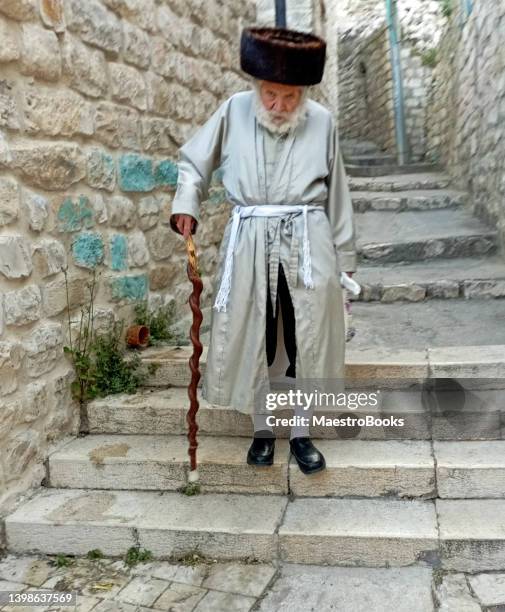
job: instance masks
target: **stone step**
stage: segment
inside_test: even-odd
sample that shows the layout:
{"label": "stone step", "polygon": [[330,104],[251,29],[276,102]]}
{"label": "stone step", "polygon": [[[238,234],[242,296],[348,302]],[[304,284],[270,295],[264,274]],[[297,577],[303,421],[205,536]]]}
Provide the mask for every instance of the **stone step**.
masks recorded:
{"label": "stone step", "polygon": [[436,460],[437,492],[439,498],[505,498],[505,442],[501,441],[434,441],[434,453]]}
{"label": "stone step", "polygon": [[[187,430],[186,416],[189,406],[187,390],[181,386],[155,391],[144,391],[132,396],[124,394],[106,397],[89,403],[87,407],[87,417],[89,434],[185,434]],[[311,435],[318,438],[327,439],[357,438],[382,440],[394,438],[425,440],[430,438],[429,420],[419,392],[405,391],[390,391],[382,401],[387,405],[380,415],[376,411],[367,411],[371,416],[385,418],[404,418],[403,426],[397,426],[387,421],[375,426],[336,424],[326,421],[324,417],[331,419],[350,416],[350,410],[316,409],[313,413],[317,419],[311,426]],[[228,407],[209,404],[199,396],[199,409],[197,415],[200,435],[251,437],[253,432],[251,416]],[[289,438],[290,424],[279,422],[275,429],[277,438]],[[293,413],[292,409],[275,410],[275,417],[288,419]],[[499,429],[495,438],[501,438]]]}
{"label": "stone step", "polygon": [[348,176],[359,177],[376,177],[390,175],[402,175],[418,173],[444,172],[444,168],[428,163],[416,163],[399,166],[395,163],[389,164],[361,166],[349,163],[345,163],[346,172]]}
{"label": "stone step", "polygon": [[443,209],[439,210],[408,212],[372,211],[355,216],[357,240],[357,248],[362,262],[387,263],[403,261],[418,262],[425,259],[456,257],[490,254],[497,250],[497,231],[489,227],[466,210],[458,209]]}
{"label": "stone step", "polygon": [[500,255],[454,258],[382,265],[361,265],[355,275],[363,290],[356,301],[373,301],[392,302],[403,300],[415,302],[433,298],[468,298],[466,299],[505,297],[505,261]]}
{"label": "stone step", "polygon": [[410,211],[425,211],[429,210],[457,208],[465,205],[468,199],[468,193],[451,190],[428,189],[420,190],[412,190],[408,191],[386,192],[362,191],[354,191],[351,193],[354,211],[357,213],[364,213],[368,211],[393,211],[397,212]]}
{"label": "stone step", "polygon": [[366,192],[398,192],[414,190],[425,190],[448,189],[451,183],[451,180],[448,174],[437,172],[428,172],[424,173],[400,174],[387,175],[376,177],[348,177],[349,186],[351,191]]}
{"label": "stone step", "polygon": [[[357,325],[359,332],[346,347],[345,373],[346,385],[367,385],[368,381],[383,383],[385,388],[396,388],[409,387],[415,379],[421,381],[435,376],[474,379],[493,379],[505,377],[505,329],[498,325],[503,316],[499,300],[459,300],[448,302],[441,300],[431,300],[425,304],[406,303],[384,304],[353,303],[352,308],[353,322]],[[190,345],[150,347],[140,355],[145,369],[155,368],[146,382],[146,389],[173,387],[187,388],[191,379],[189,364],[193,349]],[[439,316],[448,330],[433,331],[430,326],[434,316]],[[201,373],[205,371],[208,346],[204,345],[199,364]],[[480,314],[488,321],[490,331],[473,324]],[[461,332],[456,338],[453,333],[454,324],[460,327]],[[136,396],[127,396],[133,404],[137,401]],[[390,323],[394,321],[399,327],[399,333]],[[89,405],[101,404],[104,400],[96,400]],[[450,321],[445,320],[449,313],[454,318]],[[415,328],[416,321],[420,326],[420,331]],[[468,344],[450,344],[455,341]],[[186,393],[184,404],[189,401]]]}
{"label": "stone step", "polygon": [[344,161],[346,165],[355,166],[362,166],[366,167],[371,166],[381,166],[390,164],[394,164],[396,161],[396,157],[392,155],[385,153],[375,153],[373,154],[368,154],[356,155],[344,157]]}
{"label": "stone step", "polygon": [[267,561],[277,560],[297,563],[379,567],[412,565],[440,566],[444,569],[469,572],[505,570],[505,500],[418,500],[326,498],[296,498],[290,502],[288,496],[223,494],[211,493],[189,496],[174,492],[85,490],[41,488],[4,519],[7,549],[10,553],[84,555],[90,550],[99,549],[107,556],[123,556],[131,546],[149,550],[155,559],[174,559],[197,551],[201,555],[223,560],[240,559]]}
{"label": "stone step", "polygon": [[5,519],[7,547],[11,553],[31,553],[85,555],[89,550],[100,549],[105,555],[123,556],[130,547],[136,546],[150,550],[155,558],[164,559],[196,552],[201,555],[223,559],[246,559],[271,560],[276,557],[277,541],[276,533],[287,503],[287,497],[272,495],[205,494],[189,496],[176,492],[134,491],[111,491],[80,489],[51,489],[40,488],[31,499],[24,503]]}
{"label": "stone step", "polygon": [[352,566],[356,565],[373,567],[410,565],[417,562],[429,561],[437,557],[438,547],[437,519],[433,502],[416,500],[360,499],[300,498],[289,503],[279,531],[280,554],[282,559],[287,562]]}
{"label": "stone step", "polygon": [[443,569],[470,572],[474,572],[490,570],[505,570],[505,500],[489,499],[470,499],[460,500],[438,499],[436,505],[439,527],[441,565]]}
{"label": "stone step", "polygon": [[[382,348],[378,350],[367,347],[354,351],[354,346],[348,346],[346,350],[346,359],[345,376],[350,385],[356,382],[361,383],[368,380],[387,380],[391,385],[395,379],[399,387],[410,384],[410,380],[405,379],[417,378],[424,379],[428,374],[428,367],[425,352]],[[183,346],[168,346],[152,347],[142,352],[141,356],[146,372],[150,369],[155,370],[150,373],[146,382],[147,387],[188,386],[191,377],[188,363],[193,350],[190,345]],[[201,375],[205,370],[208,346],[204,344],[199,363]],[[202,378],[200,378],[199,383],[201,388]]]}
{"label": "stone step", "polygon": [[[198,436],[197,462],[202,491],[221,493],[292,493],[298,496],[351,496],[374,497],[386,496],[427,498],[435,496],[435,469],[430,442],[410,441],[315,440],[316,445],[325,456],[326,470],[309,478],[301,472],[295,460],[291,457],[287,440],[281,439],[276,440],[274,465],[266,468],[256,468],[246,463],[246,454],[251,442],[251,437]],[[186,484],[189,466],[187,435],[129,435],[91,434],[73,440],[50,455],[48,461],[48,485],[57,488],[76,488],[118,490],[177,490]]]}
{"label": "stone step", "polygon": [[[494,369],[487,366],[488,352],[501,363],[503,363],[505,339],[504,310],[503,299],[475,299],[455,298],[450,300],[446,299],[432,299],[419,302],[400,301],[391,303],[368,302],[353,302],[352,307],[352,324],[357,332],[348,344],[348,350],[368,350],[372,347],[386,351],[403,350],[410,348],[416,351],[423,349],[437,352],[442,360],[445,356],[439,351],[445,347],[449,350],[447,357],[454,360],[454,366],[440,364],[442,369],[454,372],[455,377],[476,377],[480,375],[473,372],[482,372],[484,377],[493,376]],[[480,365],[471,354],[472,350],[484,360]],[[498,376],[505,377],[505,373],[501,367],[496,370]],[[467,359],[474,364],[468,368],[463,364]]]}
{"label": "stone step", "polygon": [[[430,381],[426,387],[413,386],[410,390],[380,391],[381,399],[378,409],[354,411],[348,409],[330,410],[315,409],[310,431],[313,437],[335,441],[346,440],[505,440],[505,409],[499,399],[503,395],[504,379],[503,375],[497,382],[491,378],[489,384],[498,388],[485,388],[486,379],[475,379],[481,388],[475,388],[474,379],[457,379],[456,389],[441,389],[441,384]],[[140,392],[134,396],[122,395],[112,396],[91,402],[87,410],[89,432],[93,434],[187,434],[186,417],[189,405],[185,388],[172,388]],[[228,436],[251,437],[253,432],[251,416],[229,407],[210,405],[200,397],[197,418],[200,436]],[[273,422],[277,438],[289,438],[290,422]],[[292,409],[275,411],[275,417],[289,419],[292,415]],[[343,421],[348,417],[373,419],[373,422]],[[438,384],[437,389],[429,389],[432,384]],[[454,401],[459,402],[455,409]]]}
{"label": "stone step", "polygon": [[[90,489],[175,491],[186,484],[189,467],[188,440],[186,435],[124,435],[91,434],[73,440],[50,455],[48,459],[48,485],[57,488],[83,488]],[[289,451],[288,441],[284,439],[277,440],[274,465],[260,470],[247,464],[246,457],[252,439],[243,437],[211,436],[199,435],[197,452],[198,470],[203,492],[276,494],[288,493],[288,473]]]}
{"label": "stone step", "polygon": [[340,143],[342,154],[345,156],[378,154],[381,152],[377,144],[373,142],[369,141],[359,141],[342,139]]}

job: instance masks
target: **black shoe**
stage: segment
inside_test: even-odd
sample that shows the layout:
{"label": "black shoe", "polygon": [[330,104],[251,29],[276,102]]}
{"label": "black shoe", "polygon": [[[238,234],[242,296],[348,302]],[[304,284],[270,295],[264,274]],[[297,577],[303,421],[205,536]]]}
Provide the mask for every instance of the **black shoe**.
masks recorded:
{"label": "black shoe", "polygon": [[266,430],[263,430],[255,432],[253,441],[248,451],[247,458],[247,463],[250,465],[263,466],[273,466],[275,442],[275,437],[271,431]]}
{"label": "black shoe", "polygon": [[309,437],[297,437],[290,440],[290,444],[291,452],[294,456],[301,470],[305,474],[311,474],[325,469],[326,465],[324,457],[320,451],[315,447]]}

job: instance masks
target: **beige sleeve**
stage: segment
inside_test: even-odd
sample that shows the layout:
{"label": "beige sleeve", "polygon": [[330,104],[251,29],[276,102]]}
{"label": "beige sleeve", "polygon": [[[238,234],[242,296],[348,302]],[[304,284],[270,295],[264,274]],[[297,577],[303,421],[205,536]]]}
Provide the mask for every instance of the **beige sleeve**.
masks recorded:
{"label": "beige sleeve", "polygon": [[348,272],[356,272],[357,264],[357,257],[355,239],[354,215],[351,197],[342,156],[339,146],[338,130],[334,122],[332,122],[333,129],[330,166],[330,172],[327,179],[328,191],[327,213],[332,231],[334,245],[338,258],[341,271]]}
{"label": "beige sleeve", "polygon": [[226,123],[228,100],[222,103],[212,115],[178,151],[178,177],[176,190],[171,207],[170,226],[176,233],[180,233],[175,223],[174,215],[182,213],[192,215],[197,222],[192,233],[196,232],[196,226],[200,219],[200,204],[208,198],[208,191],[213,171],[219,166],[221,158],[221,150],[223,135]]}

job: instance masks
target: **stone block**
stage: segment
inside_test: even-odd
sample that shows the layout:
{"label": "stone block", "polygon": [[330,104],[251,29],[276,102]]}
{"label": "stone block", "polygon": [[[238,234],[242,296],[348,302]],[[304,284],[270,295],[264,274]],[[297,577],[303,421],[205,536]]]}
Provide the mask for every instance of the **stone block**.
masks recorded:
{"label": "stone block", "polygon": [[106,69],[106,63],[104,55],[101,51],[92,49],[70,34],[68,32],[65,36],[62,47],[63,65],[63,73],[69,76],[71,86],[81,92],[92,97],[100,97],[105,96],[108,88],[108,83]]}
{"label": "stone block", "polygon": [[95,212],[93,206],[88,197],[84,195],[74,197],[66,197],[61,203],[58,208],[56,216],[59,232],[74,232],[83,229],[90,229],[94,224],[94,218]]}
{"label": "stone block", "polygon": [[163,77],[158,75],[153,72],[148,72],[145,74],[147,89],[148,110],[157,114],[168,116],[172,114],[174,102],[174,97],[171,88],[167,82]]}
{"label": "stone block", "polygon": [[144,233],[140,231],[132,232],[128,237],[128,254],[130,266],[135,267],[142,267],[148,263],[150,258],[146,240]]}
{"label": "stone block", "polygon": [[142,141],[144,150],[150,153],[162,153],[176,155],[177,151],[177,147],[172,137],[174,130],[174,122],[167,118],[162,119],[158,118],[143,118],[141,123]]}
{"label": "stone block", "polygon": [[170,286],[175,278],[177,273],[177,270],[175,266],[159,265],[149,271],[149,281],[150,289],[154,291],[164,289]]}
{"label": "stone block", "polygon": [[116,171],[114,158],[104,150],[96,148],[92,148],[87,155],[87,182],[92,188],[103,189],[109,191],[113,191],[116,184]]}
{"label": "stone block", "polygon": [[4,226],[12,223],[17,220],[19,212],[19,190],[17,182],[12,179],[4,177],[0,177],[0,226]]}
{"label": "stone block", "polygon": [[110,261],[109,265],[112,271],[123,271],[128,269],[128,240],[126,236],[121,234],[113,234],[110,239]]}
{"label": "stone block", "polygon": [[123,191],[132,192],[148,192],[153,190],[156,185],[153,168],[153,163],[150,158],[131,153],[121,155],[119,162],[119,186]]}
{"label": "stone block", "polygon": [[138,301],[146,299],[148,288],[148,279],[147,275],[143,274],[141,275],[136,275],[116,277],[110,279],[110,285],[111,299],[114,301]]}
{"label": "stone block", "polygon": [[49,406],[48,401],[48,392],[46,382],[39,381],[28,384],[25,389],[23,400],[20,404],[20,408],[16,415],[16,420],[17,424],[25,425],[32,423],[47,412]]}
{"label": "stone block", "polygon": [[67,25],[70,30],[79,34],[82,40],[116,55],[120,52],[121,46],[121,26],[119,20],[112,12],[108,10],[97,0],[87,0],[85,3],[80,0],[68,0],[65,5]]}
{"label": "stone block", "polygon": [[94,108],[78,94],[70,90],[57,90],[35,87],[26,88],[25,95],[24,113],[27,131],[32,134],[39,134],[51,136],[67,136],[80,135],[91,136],[94,131]]}
{"label": "stone block", "polygon": [[168,187],[173,188],[177,186],[178,172],[177,164],[173,161],[168,159],[164,159],[156,162],[154,170],[154,178],[157,187]]}
{"label": "stone block", "polygon": [[12,160],[8,143],[6,138],[4,134],[0,131],[0,168],[3,166],[8,166]]}
{"label": "stone block", "polygon": [[134,110],[107,102],[103,102],[98,105],[96,109],[95,122],[95,136],[98,141],[113,148],[121,147],[126,149],[141,150],[139,125],[140,125],[138,112]]}
{"label": "stone block", "polygon": [[52,191],[60,191],[66,189],[83,178],[86,173],[86,167],[85,158],[81,151],[81,147],[77,144],[57,143],[49,142],[45,143],[23,142],[11,145],[12,165],[27,183],[36,187]]}
{"label": "stone block", "polygon": [[104,4],[127,20],[137,24],[143,29],[151,32],[156,29],[156,21],[155,23],[156,9],[154,0],[104,0]]}
{"label": "stone block", "polygon": [[107,205],[108,210],[109,224],[115,228],[132,228],[135,224],[135,207],[133,203],[130,199],[123,196],[114,196],[109,199]]}
{"label": "stone block", "polygon": [[139,227],[144,231],[154,227],[158,222],[159,214],[161,207],[161,200],[156,196],[151,196],[151,195],[140,199],[138,207]]}
{"label": "stone block", "polygon": [[49,203],[47,199],[43,196],[24,189],[22,193],[22,201],[24,210],[30,229],[37,232],[42,231],[45,227],[49,212],[48,214]]}
{"label": "stone block", "polygon": [[3,43],[0,47],[0,63],[5,63],[14,61],[19,59],[20,55],[20,52],[16,30],[10,23],[0,16],[0,39]]}
{"label": "stone block", "polygon": [[36,0],[0,0],[0,12],[13,19],[22,21],[31,19],[35,16],[36,6]]}
{"label": "stone block", "polygon": [[27,324],[40,319],[41,313],[41,294],[38,285],[29,285],[20,289],[5,292],[4,299],[5,323],[8,325],[19,326]]}
{"label": "stone block", "polygon": [[41,441],[40,442],[41,433],[34,429],[24,429],[17,432],[13,435],[9,439],[4,450],[3,458],[7,477],[7,483],[17,480],[24,475],[30,464],[38,458]]}
{"label": "stone block", "polygon": [[58,323],[47,323],[32,332],[30,339],[24,343],[27,359],[27,369],[28,375],[32,378],[38,377],[45,373],[49,372],[63,355],[63,338],[62,325]]}
{"label": "stone block", "polygon": [[11,393],[16,390],[18,385],[17,374],[21,367],[24,351],[21,345],[15,342],[0,341],[0,397]]}
{"label": "stone block", "polygon": [[30,246],[28,242],[24,237],[17,235],[5,235],[0,237],[0,271],[7,279],[15,279],[27,277],[31,275],[33,269]]}
{"label": "stone block", "polygon": [[104,260],[104,244],[101,234],[93,232],[81,232],[83,233],[77,234],[72,244],[72,253],[75,265],[81,267],[93,269]]}
{"label": "stone block", "polygon": [[57,32],[65,32],[66,24],[64,12],[64,0],[40,0],[39,6],[41,18],[45,25],[52,28]]}
{"label": "stone block", "polygon": [[8,80],[0,79],[0,127],[5,127],[15,131],[20,128],[17,105],[16,104],[14,90],[14,83]]}
{"label": "stone block", "polygon": [[154,229],[146,233],[147,241],[152,258],[156,261],[168,260],[172,255],[177,238],[175,232],[169,228],[161,226],[159,226]]}
{"label": "stone block", "polygon": [[135,68],[123,64],[115,63],[109,63],[109,69],[111,80],[112,97],[119,102],[125,103],[135,107],[141,110],[147,110],[147,89],[142,74]]}
{"label": "stone block", "polygon": [[[43,307],[45,315],[49,317],[58,315],[67,308],[67,287],[64,278],[59,278],[44,286],[42,290]],[[86,279],[81,276],[75,276],[68,275],[68,304],[72,310],[85,304],[88,298],[88,293],[86,285]]]}
{"label": "stone block", "polygon": [[61,59],[58,41],[57,37],[54,32],[45,29],[38,25],[29,23],[22,26],[21,69],[23,74],[35,77],[43,80],[56,81],[61,77]]}
{"label": "stone block", "polygon": [[42,278],[46,278],[58,273],[67,267],[67,259],[65,249],[62,243],[53,239],[48,238],[42,240],[35,245],[33,252],[33,261],[34,267],[37,272]]}
{"label": "stone block", "polygon": [[141,68],[147,68],[150,63],[150,50],[149,37],[144,31],[128,22],[126,20],[123,24],[124,45],[123,43],[123,56],[126,62],[133,64]]}

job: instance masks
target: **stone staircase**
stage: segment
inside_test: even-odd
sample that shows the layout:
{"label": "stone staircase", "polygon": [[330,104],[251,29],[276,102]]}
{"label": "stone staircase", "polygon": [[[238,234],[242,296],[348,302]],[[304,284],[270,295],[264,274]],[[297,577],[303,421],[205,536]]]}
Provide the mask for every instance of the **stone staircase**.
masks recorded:
{"label": "stone staircase", "polygon": [[[505,298],[505,257],[499,246],[496,229],[472,215],[468,195],[451,187],[449,176],[440,168],[423,164],[412,164],[401,168],[383,164],[384,155],[379,153],[373,143],[348,143],[343,146],[354,206],[359,257],[357,277],[362,287],[362,292],[355,302],[353,312],[358,332],[353,341],[358,348],[373,345],[426,347],[459,344],[488,345],[505,343],[505,331],[502,301],[493,298]],[[377,163],[369,163],[374,156]]]}
{"label": "stone staircase", "polygon": [[[366,328],[349,343],[346,358],[346,384],[351,390],[380,384],[382,401],[375,416],[405,418],[405,427],[315,427],[312,434],[327,460],[327,470],[311,476],[304,476],[289,453],[287,428],[277,430],[275,465],[261,469],[246,465],[245,458],[252,433],[251,418],[234,410],[210,405],[200,399],[198,460],[202,494],[187,496],[178,490],[187,482],[188,464],[186,426],[189,347],[161,347],[143,352],[144,365],[158,365],[142,393],[104,398],[88,404],[80,437],[65,441],[47,458],[44,484],[4,520],[9,551],[81,554],[98,547],[107,555],[122,555],[131,546],[147,547],[157,558],[172,558],[193,552],[221,559],[285,560],[298,563],[380,567],[417,565],[461,571],[505,570],[505,409],[502,398],[505,385],[505,337],[497,324],[489,332],[489,342],[471,342],[477,336],[451,328],[452,342],[436,343],[411,326],[411,334],[382,343],[380,333],[369,343]],[[359,279],[364,288],[363,299],[352,306],[358,329],[367,320],[368,329],[408,325],[412,307],[427,308],[434,304],[504,304],[487,296],[503,296],[505,269],[497,252],[496,233],[471,216],[465,209],[466,195],[449,189],[448,177],[439,172],[392,173],[389,166],[370,162],[370,151],[360,151],[360,175],[351,179],[358,229],[360,256]],[[457,387],[434,387],[436,379],[457,381]],[[205,371],[206,350],[199,361]]]}

